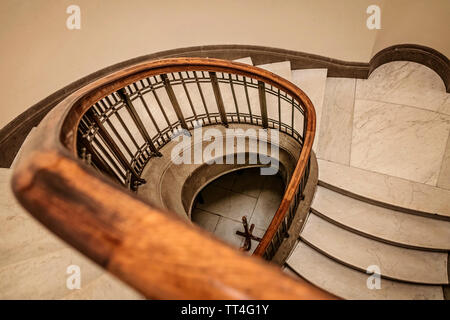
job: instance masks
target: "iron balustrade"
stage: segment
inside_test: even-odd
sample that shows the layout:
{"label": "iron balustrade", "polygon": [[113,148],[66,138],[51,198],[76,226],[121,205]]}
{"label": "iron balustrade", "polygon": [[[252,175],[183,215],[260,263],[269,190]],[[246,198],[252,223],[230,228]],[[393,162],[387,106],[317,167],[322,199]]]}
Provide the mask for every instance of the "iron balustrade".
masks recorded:
{"label": "iron balustrade", "polygon": [[[137,80],[108,94],[94,103],[82,116],[78,126],[77,143],[78,156],[101,173],[107,175],[120,184],[134,191],[146,181],[141,178],[141,173],[151,158],[161,156],[160,149],[172,140],[171,134],[179,129],[192,130],[201,123],[204,126],[238,124],[248,124],[278,130],[292,137],[303,147],[307,126],[307,118],[303,101],[272,84],[255,78],[229,72],[218,72],[213,69],[194,70],[196,67],[188,67],[186,71],[173,72],[157,74]],[[295,195],[285,212],[276,212],[283,217],[267,246],[267,237],[264,250],[258,247],[255,253],[271,260],[285,237],[294,217],[309,175],[309,155],[307,164],[299,183],[295,188]]]}
{"label": "iron balustrade", "polygon": [[160,156],[159,151],[168,142],[174,129],[193,128],[201,120],[204,125],[242,123],[277,129],[294,137],[301,145],[299,157],[280,204],[254,255],[271,258],[285,235],[302,195],[309,171],[308,165],[315,131],[315,112],[311,101],[301,90],[288,81],[262,69],[218,59],[188,58],[175,58],[162,60],[147,60],[121,69],[86,84],[63,100],[49,112],[24,145],[24,150],[14,169],[11,185],[15,195],[24,208],[49,229],[89,258],[149,298],[170,299],[329,299],[336,298],[309,283],[294,280],[261,259],[251,258],[147,202],[124,188],[135,189],[142,183],[141,172],[150,158]]}

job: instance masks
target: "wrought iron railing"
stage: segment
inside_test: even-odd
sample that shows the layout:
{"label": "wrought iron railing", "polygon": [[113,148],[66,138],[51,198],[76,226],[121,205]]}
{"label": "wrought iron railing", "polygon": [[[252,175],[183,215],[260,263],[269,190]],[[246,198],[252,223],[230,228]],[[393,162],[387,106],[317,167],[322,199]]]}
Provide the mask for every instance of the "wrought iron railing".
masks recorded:
{"label": "wrought iron railing", "polygon": [[[301,90],[289,82],[267,71],[250,66],[216,59],[178,58],[143,63],[117,72],[88,85],[68,97],[47,116],[39,128],[46,136],[42,140],[29,143],[29,156],[20,162],[15,174],[13,184],[16,195],[25,207],[52,230],[97,262],[146,294],[168,297],[183,296],[181,288],[170,288],[171,294],[159,295],[157,289],[147,287],[151,285],[164,285],[133,269],[138,260],[149,268],[158,268],[148,252],[130,240],[141,234],[145,249],[149,246],[166,251],[168,261],[197,265],[188,258],[197,259],[199,250],[214,256],[223,250],[225,261],[218,257],[212,261],[202,261],[210,266],[210,274],[196,274],[204,282],[193,283],[184,274],[171,274],[175,281],[184,281],[198,292],[209,292],[200,297],[229,297],[229,293],[215,292],[213,288],[200,287],[212,280],[221,282],[226,280],[214,278],[220,275],[229,281],[228,285],[238,292],[251,291],[254,297],[261,296],[257,291],[217,271],[224,265],[238,265],[258,269],[258,262],[247,262],[236,253],[230,254],[221,243],[207,239],[194,228],[180,224],[157,209],[142,204],[131,195],[115,190],[108,181],[96,179],[91,169],[85,169],[73,157],[80,157],[93,168],[131,190],[136,190],[144,181],[141,177],[142,170],[151,158],[161,156],[159,150],[171,140],[171,133],[178,129],[192,130],[201,121],[204,126],[221,124],[242,123],[277,129],[291,136],[299,143],[301,150],[296,167],[288,182],[283,199],[267,231],[254,254],[271,260],[286,234],[302,196],[309,174],[309,161],[315,129],[315,113],[312,103]],[[124,240],[122,231],[132,226],[140,230],[145,227],[164,230],[164,237],[181,237],[180,227],[190,241],[184,246],[176,241],[168,244],[163,238],[130,230]],[[304,294],[305,287],[295,289],[295,285],[279,278],[280,284],[271,284],[276,292],[289,293],[279,287],[283,282],[297,294]],[[178,244],[186,253],[178,256],[172,248]],[[278,278],[277,274],[264,267],[270,277]],[[40,197],[44,191],[49,194],[48,199]],[[165,220],[163,224],[154,225],[156,220]],[[320,296],[310,285],[307,289]],[[130,264],[124,262],[124,256],[131,260]],[[154,220],[148,220],[146,216],[152,216]],[[68,210],[72,210],[70,218]]]}

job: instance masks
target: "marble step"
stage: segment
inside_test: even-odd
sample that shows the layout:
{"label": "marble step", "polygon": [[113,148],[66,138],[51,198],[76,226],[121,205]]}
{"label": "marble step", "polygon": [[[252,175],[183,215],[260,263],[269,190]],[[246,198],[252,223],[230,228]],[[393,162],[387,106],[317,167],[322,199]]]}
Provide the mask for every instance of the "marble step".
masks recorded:
{"label": "marble step", "polygon": [[281,61],[283,62],[278,62],[261,65],[257,65],[256,67],[269,71],[289,81],[292,81],[292,73],[290,61]]}
{"label": "marble step", "polygon": [[10,185],[10,179],[13,170],[2,168],[0,172],[0,268],[10,264],[58,250],[63,249],[66,245],[38,222],[22,208],[13,195]]}
{"label": "marble step", "polygon": [[[23,148],[21,147],[17,153],[10,167],[12,169],[16,167],[18,159],[19,159],[22,153]],[[36,127],[33,127],[30,131],[22,144],[22,146],[30,139],[35,132]]]}
{"label": "marble step", "polygon": [[341,194],[320,186],[318,186],[311,206],[313,212],[330,221],[353,232],[378,240],[392,244],[409,248],[423,249],[441,251],[446,251],[450,250],[450,222],[405,213],[370,204]]}
{"label": "marble step", "polygon": [[56,299],[68,294],[70,290],[66,288],[66,280],[69,275],[66,272],[68,266],[74,264],[80,266],[82,275],[82,286],[89,284],[92,280],[101,275],[104,271],[54,235],[38,222],[21,207],[15,198],[10,187],[10,180],[13,169],[0,168],[0,175],[0,235],[0,299]]}
{"label": "marble step", "polygon": [[[302,70],[292,70],[292,82],[298,87],[306,93],[312,102],[314,106],[316,113],[316,133],[314,142],[313,146],[313,150],[316,151],[319,145],[319,134],[321,129],[322,117],[322,112],[326,86],[327,80],[327,69],[306,69]],[[299,124],[299,127],[296,128],[297,130],[302,129],[303,124]]]}
{"label": "marble step", "polygon": [[446,220],[450,220],[450,190],[444,189],[399,178],[323,160],[318,159],[319,171],[319,185],[323,185],[345,194],[396,210]]}
{"label": "marble step", "polygon": [[[281,120],[282,122],[290,124],[292,115],[291,104],[281,99],[280,102],[280,116],[278,111],[278,98],[270,94],[266,94],[266,98],[267,110],[268,118],[278,121],[281,115]],[[279,62],[261,65],[257,65],[257,67],[264,69],[273,73],[287,80],[292,81],[292,72],[291,68],[290,61],[285,61],[283,62]],[[256,92],[253,96],[254,104],[259,107],[259,98]],[[294,124],[299,124],[303,125],[302,121],[298,121]]]}
{"label": "marble step", "polygon": [[428,284],[448,284],[447,265],[447,253],[424,251],[399,247],[374,240],[353,233],[331,223],[312,213],[308,217],[300,236],[302,240],[323,254],[337,261],[361,271],[365,272],[369,266],[376,265],[380,268],[382,277],[409,282]]}
{"label": "marble step", "polygon": [[367,285],[370,275],[345,266],[329,258],[315,250],[303,242],[300,242],[287,260],[287,265],[303,278],[315,285],[335,295],[344,299],[356,300],[360,299],[377,300],[420,300],[424,299],[443,300],[443,294],[442,286],[431,285],[413,284],[380,278],[380,288],[369,289]]}
{"label": "marble step", "polygon": [[71,274],[67,274],[67,268],[72,265],[80,266],[81,282],[81,286],[84,287],[104,273],[103,269],[99,267],[72,248],[66,247],[66,248],[14,263],[8,265],[4,267],[0,268],[0,299],[59,299],[71,293],[66,284],[68,278]]}
{"label": "marble step", "polygon": [[106,272],[85,286],[78,290],[74,290],[69,294],[63,297],[62,300],[140,300],[145,298],[140,294],[109,273]]}

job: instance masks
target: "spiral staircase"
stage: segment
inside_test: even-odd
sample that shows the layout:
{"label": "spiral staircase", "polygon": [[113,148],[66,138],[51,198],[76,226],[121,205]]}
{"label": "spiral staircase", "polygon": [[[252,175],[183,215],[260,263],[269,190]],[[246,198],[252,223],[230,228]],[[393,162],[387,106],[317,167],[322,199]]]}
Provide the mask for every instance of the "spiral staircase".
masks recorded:
{"label": "spiral staircase", "polygon": [[[181,58],[141,63],[89,84],[64,100],[29,135],[12,166],[0,170],[1,206],[0,299],[99,299],[198,298],[316,299],[327,298],[362,299],[448,299],[450,234],[450,203],[449,164],[450,100],[440,79],[433,71],[415,63],[393,62],[382,66],[367,80],[327,77],[327,69],[291,69],[290,61],[285,61],[252,67],[251,57],[233,62],[211,59]],[[265,225],[256,225],[261,242],[254,242],[250,253],[243,253],[226,239],[236,230],[213,234],[216,226],[206,232],[190,221],[199,191],[213,182],[220,187],[227,173],[265,164],[207,165],[206,161],[190,165],[174,166],[170,159],[174,134],[192,135],[199,123],[222,132],[227,128],[254,128],[275,129],[280,132],[278,159],[285,188],[283,197],[261,201],[276,204]],[[355,129],[375,124],[371,121],[386,104],[403,104],[397,99],[406,96],[410,78],[401,78],[404,69],[419,80],[416,89],[435,93],[420,97],[427,106],[437,105],[426,125],[436,125],[431,138],[442,141],[443,159],[438,165],[438,177],[420,182],[389,155],[384,155],[392,165],[375,169],[368,164],[372,158],[359,160],[357,153],[350,155],[349,144],[355,151],[367,141],[368,154],[376,158],[380,151],[369,136],[359,135]],[[68,265],[79,265],[82,271],[82,288],[70,291],[66,286]],[[368,288],[369,266],[378,266],[381,276],[381,288]],[[382,119],[375,123],[384,123],[378,132],[396,126]],[[234,220],[239,220],[242,208],[234,207]],[[356,106],[367,106],[358,118]],[[247,145],[244,154],[259,153]],[[414,125],[423,120],[414,118],[406,121]],[[423,127],[412,132],[421,138]]]}

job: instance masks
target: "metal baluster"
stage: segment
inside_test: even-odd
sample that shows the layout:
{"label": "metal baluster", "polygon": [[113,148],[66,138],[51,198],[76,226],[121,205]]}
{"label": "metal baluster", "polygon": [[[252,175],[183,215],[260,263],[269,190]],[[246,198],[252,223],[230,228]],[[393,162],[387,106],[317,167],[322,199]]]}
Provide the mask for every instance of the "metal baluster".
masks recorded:
{"label": "metal baluster", "polygon": [[[149,84],[149,86],[154,97],[166,122],[171,131],[173,131],[173,127],[169,120],[160,100],[158,94],[157,96],[156,90],[153,86],[150,79],[148,78],[146,79]],[[154,76],[155,82],[157,82],[156,78]]]}
{"label": "metal baluster", "polygon": [[205,111],[206,114],[209,121],[210,124],[211,122],[210,115],[207,107],[201,86],[196,73],[195,71],[193,72],[197,86]]}
{"label": "metal baluster", "polygon": [[294,107],[295,109],[294,103],[294,99],[292,96],[291,108],[292,106],[292,112],[291,117],[292,115],[291,122],[291,126],[292,136],[294,136]]}
{"label": "metal baluster", "polygon": [[106,99],[107,103],[110,107],[110,111],[111,109],[113,113],[108,117],[110,117],[114,114],[119,121],[121,125],[128,135],[130,139],[136,148],[137,149],[139,149],[140,148],[134,137],[129,130],[120,114],[118,109],[114,109],[109,99]]}
{"label": "metal baluster", "polygon": [[[185,92],[188,99],[188,101],[194,116],[194,120],[195,118],[197,121],[198,117],[197,114],[193,105],[192,100],[190,96],[189,90],[188,90],[184,80],[183,76],[181,72],[179,72],[180,79]],[[187,75],[187,72],[186,73]]]}
{"label": "metal baluster", "polygon": [[109,119],[110,118],[106,118],[106,122],[113,132],[114,134],[120,142],[131,158],[133,158],[133,155],[127,144],[126,144],[121,136],[117,131],[113,124],[112,123]]}
{"label": "metal baluster", "polygon": [[141,93],[139,91],[138,95],[147,113],[156,129],[159,135],[161,134],[161,130],[160,130],[158,125],[153,116],[146,101]]}
{"label": "metal baluster", "polygon": [[105,142],[111,150],[112,152],[117,158],[124,168],[129,170],[132,174],[134,179],[137,183],[141,184],[146,183],[144,179],[139,178],[139,176],[129,163],[124,155],[113,139],[104,127],[98,117],[92,109],[89,109],[87,113],[97,126],[99,132],[101,137]]}
{"label": "metal baluster", "polygon": [[170,81],[166,74],[161,74],[160,76],[163,81],[164,85],[170,101],[182,128],[188,131],[188,127],[175,94],[172,87],[170,83]]}
{"label": "metal baluster", "polygon": [[79,136],[78,140],[88,152],[91,156],[91,160],[95,165],[100,170],[105,173],[112,178],[116,180],[121,184],[123,183],[114,171],[99,155],[95,149],[93,148],[91,144],[86,138]]}
{"label": "metal baluster", "polygon": [[209,72],[210,77],[213,90],[215,98],[219,112],[221,118],[222,124],[226,127],[228,127],[228,121],[227,119],[223,101],[218,82],[216,73],[214,72]]}
{"label": "metal baluster", "polygon": [[268,120],[267,105],[265,91],[265,83],[261,81],[258,81],[259,100],[261,109],[262,124],[263,128],[268,128]]}
{"label": "metal baluster", "polygon": [[247,84],[246,79],[246,77],[243,77],[244,88],[246,97],[247,104],[248,106],[250,119],[250,123],[253,124],[253,118],[252,114],[250,101],[249,96]]}
{"label": "metal baluster", "polygon": [[280,90],[279,88],[277,92],[278,104],[278,120],[279,130],[282,131],[281,120],[281,103]]}
{"label": "metal baluster", "polygon": [[152,153],[157,156],[162,156],[162,154],[158,151],[154,145],[152,140],[148,133],[133,104],[127,93],[123,87],[122,89],[118,90],[117,93],[122,100],[130,115],[133,121],[138,129],[140,133],[144,138]]}
{"label": "metal baluster", "polygon": [[240,122],[240,116],[238,104],[235,91],[231,74],[228,74],[228,77],[232,94],[235,106],[237,116],[237,120],[239,124]]}

